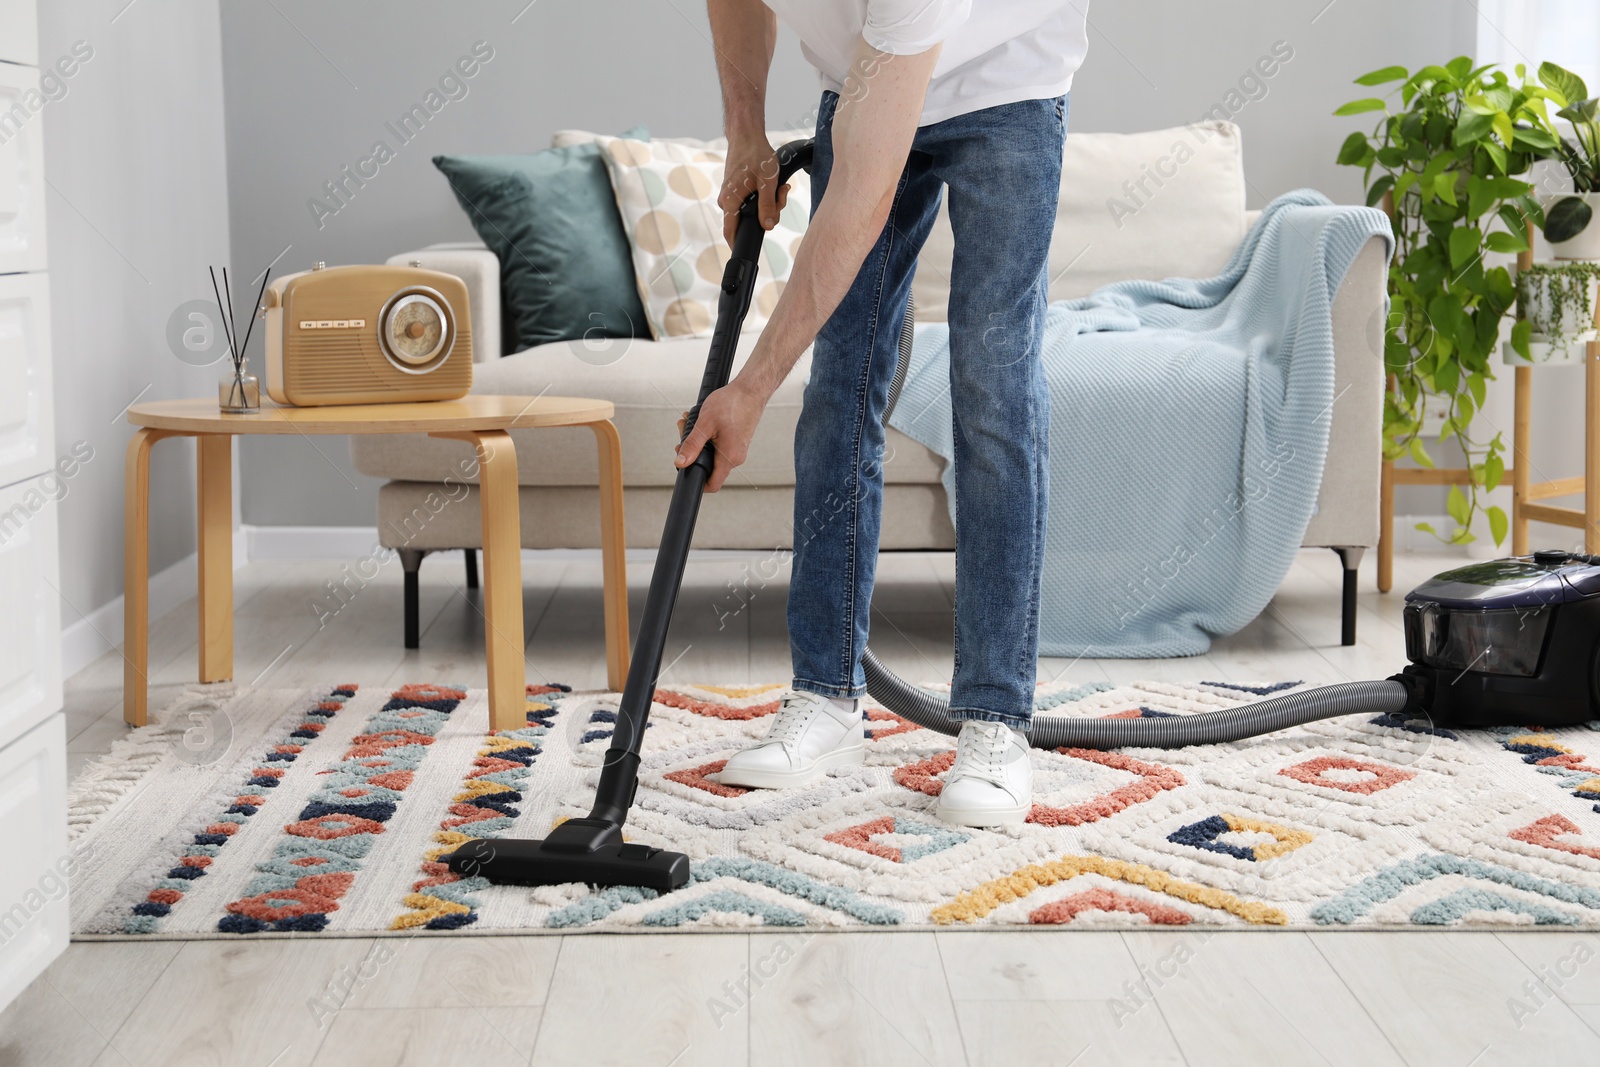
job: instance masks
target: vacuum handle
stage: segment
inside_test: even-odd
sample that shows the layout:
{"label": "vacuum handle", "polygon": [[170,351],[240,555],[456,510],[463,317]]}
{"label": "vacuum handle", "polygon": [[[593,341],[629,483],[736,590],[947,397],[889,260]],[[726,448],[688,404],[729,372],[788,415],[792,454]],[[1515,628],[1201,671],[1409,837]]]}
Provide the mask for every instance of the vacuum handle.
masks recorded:
{"label": "vacuum handle", "polygon": [[[725,385],[730,378],[738,339],[750,304],[759,266],[759,256],[765,233],[758,216],[759,192],[751,192],[740,205],[730,259],[723,274],[717,315],[705,370],[696,403],[685,420],[681,441],[692,431],[703,403],[711,393]],[[779,185],[785,184],[798,170],[809,169],[813,157],[814,141],[809,138],[786,143],[776,151]],[[700,456],[709,465],[709,449],[704,449]]]}

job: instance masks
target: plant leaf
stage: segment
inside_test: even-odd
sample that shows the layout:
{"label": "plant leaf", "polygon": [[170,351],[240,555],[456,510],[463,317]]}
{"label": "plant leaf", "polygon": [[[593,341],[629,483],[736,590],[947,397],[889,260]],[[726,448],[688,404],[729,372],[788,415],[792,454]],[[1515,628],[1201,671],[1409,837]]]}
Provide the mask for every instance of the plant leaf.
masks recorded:
{"label": "plant leaf", "polygon": [[1532,127],[1516,127],[1514,131],[1513,142],[1518,147],[1526,146],[1538,153],[1544,153],[1553,151],[1559,147],[1560,141],[1548,131]]}
{"label": "plant leaf", "polygon": [[1520,233],[1496,231],[1487,235],[1485,242],[1489,251],[1500,253],[1519,253],[1528,250],[1526,238]]}
{"label": "plant leaf", "polygon": [[1527,220],[1517,204],[1503,203],[1499,208],[1497,212],[1498,217],[1504,222],[1509,232],[1526,236]]}
{"label": "plant leaf", "polygon": [[1600,98],[1592,98],[1570,104],[1557,112],[1558,117],[1567,119],[1575,124],[1584,123],[1593,123],[1600,115]]}
{"label": "plant leaf", "polygon": [[1575,237],[1586,229],[1592,219],[1593,209],[1585,199],[1575,196],[1568,196],[1559,201],[1548,210],[1545,222],[1544,232],[1547,239],[1553,242],[1563,242]]}
{"label": "plant leaf", "polygon": [[1420,437],[1413,437],[1409,444],[1409,451],[1411,456],[1420,466],[1431,469],[1435,466],[1434,462],[1425,450]]}
{"label": "plant leaf", "polygon": [[1586,87],[1582,78],[1552,62],[1542,62],[1538,70],[1538,77],[1540,82],[1564,98],[1561,102],[1566,105],[1585,99],[1588,95]]}
{"label": "plant leaf", "polygon": [[1513,326],[1511,333],[1511,343],[1514,351],[1525,360],[1531,361],[1531,355],[1529,344],[1532,323],[1527,320],[1519,320]]}
{"label": "plant leaf", "polygon": [[1404,80],[1408,74],[1406,68],[1399,66],[1389,66],[1369,72],[1355,79],[1355,84],[1363,85],[1368,87],[1395,81]]}
{"label": "plant leaf", "polygon": [[1484,374],[1475,372],[1467,376],[1467,385],[1470,393],[1477,407],[1481,409],[1485,403],[1486,395],[1486,380]]}
{"label": "plant leaf", "polygon": [[1493,141],[1481,140],[1481,146],[1498,170],[1504,172],[1508,166],[1508,161],[1506,149]]}
{"label": "plant leaf", "polygon": [[1376,111],[1386,111],[1386,103],[1380,98],[1365,98],[1358,100],[1352,101],[1341,106],[1332,113],[1336,116],[1347,116]]}
{"label": "plant leaf", "polygon": [[1491,506],[1486,509],[1485,514],[1489,524],[1492,538],[1497,546],[1504,542],[1509,526],[1508,518],[1503,508],[1496,506]]}
{"label": "plant leaf", "polygon": [[1481,240],[1480,231],[1474,226],[1462,226],[1451,230],[1449,238],[1449,249],[1452,268],[1459,269],[1471,261],[1477,255]]}
{"label": "plant leaf", "polygon": [[1498,112],[1490,117],[1491,126],[1503,145],[1507,147],[1512,147],[1515,139],[1515,130],[1510,117],[1503,112]]}
{"label": "plant leaf", "polygon": [[1469,111],[1463,111],[1458,120],[1454,129],[1453,143],[1457,146],[1467,145],[1483,139],[1493,128],[1490,116],[1484,115]]}
{"label": "plant leaf", "polygon": [[1514,178],[1501,176],[1493,176],[1485,179],[1485,183],[1494,196],[1504,199],[1509,199],[1521,196],[1531,191],[1532,185]]}
{"label": "plant leaf", "polygon": [[1376,206],[1382,199],[1385,193],[1395,185],[1395,178],[1391,175],[1383,175],[1375,181],[1367,193],[1366,202],[1368,207]]}
{"label": "plant leaf", "polygon": [[1514,203],[1517,210],[1521,212],[1525,217],[1532,220],[1536,226],[1542,230],[1545,220],[1545,214],[1537,199],[1530,195],[1524,195],[1516,198]]}
{"label": "plant leaf", "polygon": [[1339,165],[1359,165],[1369,150],[1367,136],[1360,132],[1352,132],[1341,145],[1336,161]]}
{"label": "plant leaf", "polygon": [[1459,298],[1449,293],[1440,293],[1431,299],[1427,308],[1427,314],[1435,330],[1453,336],[1461,325],[1463,308]]}
{"label": "plant leaf", "polygon": [[[1504,474],[1504,462],[1497,453],[1491,452],[1487,457],[1484,464],[1485,486],[1487,490],[1492,491],[1501,484]],[[1495,536],[1496,544],[1500,541],[1501,537]]]}
{"label": "plant leaf", "polygon": [[1451,485],[1447,495],[1447,511],[1451,518],[1461,526],[1466,526],[1470,518],[1471,509],[1466,497],[1459,485]]}
{"label": "plant leaf", "polygon": [[1493,204],[1496,198],[1489,183],[1475,174],[1469,174],[1467,181],[1468,203],[1468,220],[1475,220],[1483,216]]}

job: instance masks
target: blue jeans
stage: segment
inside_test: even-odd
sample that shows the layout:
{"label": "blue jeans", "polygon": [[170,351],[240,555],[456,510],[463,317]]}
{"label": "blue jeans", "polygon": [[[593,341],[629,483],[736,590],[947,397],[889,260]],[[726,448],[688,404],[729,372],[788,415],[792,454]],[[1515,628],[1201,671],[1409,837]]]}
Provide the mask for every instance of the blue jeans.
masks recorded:
{"label": "blue jeans", "polygon": [[[1039,593],[1047,505],[1049,398],[1039,358],[1047,296],[1047,258],[1058,197],[1067,100],[1063,97],[1000,105],[918,129],[883,232],[867,255],[853,286],[817,337],[795,443],[795,539],[788,617],[796,689],[837,697],[860,697],[866,690],[859,659],[867,642],[881,519],[885,410],[916,259],[935,219],[946,186],[955,244],[949,308],[956,492],[956,632],[951,707],[956,717],[1028,726],[1034,701]],[[827,192],[833,158],[831,132],[837,95],[823,93],[811,177],[813,211]]]}

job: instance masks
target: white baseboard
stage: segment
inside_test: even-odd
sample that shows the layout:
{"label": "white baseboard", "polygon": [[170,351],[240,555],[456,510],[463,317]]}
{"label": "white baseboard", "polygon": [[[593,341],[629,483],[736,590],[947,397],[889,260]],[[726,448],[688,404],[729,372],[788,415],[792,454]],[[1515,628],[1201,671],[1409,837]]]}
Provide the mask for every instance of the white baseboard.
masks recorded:
{"label": "white baseboard", "polygon": [[370,554],[378,541],[377,527],[293,526],[269,526],[243,525],[239,531],[247,543],[246,555],[249,560],[278,559],[307,560],[354,560]]}
{"label": "white baseboard", "polygon": [[[1510,537],[1497,547],[1485,531],[1485,524],[1475,523],[1474,530],[1480,534],[1478,540],[1464,545],[1452,545],[1429,533],[1415,529],[1417,522],[1428,522],[1435,531],[1449,531],[1455,527],[1454,520],[1447,515],[1398,515],[1394,517],[1395,552],[1399,553],[1434,555],[1460,555],[1465,558],[1483,560],[1509,556],[1512,550]],[[1583,537],[1579,530],[1535,522],[1530,524],[1530,549],[1563,548],[1573,551],[1582,551]]]}
{"label": "white baseboard", "polygon": [[[68,678],[107,652],[120,646],[124,637],[124,596],[119,596],[62,627],[61,638],[62,677]],[[191,554],[150,576],[148,590],[150,617],[158,617],[197,595],[197,554]],[[248,561],[245,529],[234,531],[233,552],[235,570]]]}
{"label": "white baseboard", "polygon": [[1472,554],[1466,546],[1450,544],[1427,532],[1415,528],[1418,523],[1427,523],[1436,531],[1447,532],[1455,527],[1454,520],[1447,515],[1406,515],[1396,514],[1392,520],[1396,553],[1436,555],[1451,555],[1458,554],[1466,557]]}
{"label": "white baseboard", "polygon": [[[61,654],[63,677],[70,677],[105,653],[119,647],[124,637],[124,596],[119,596],[64,627],[61,636]],[[197,594],[197,555],[190,555],[152,575],[149,582],[149,606],[152,618],[163,614]]]}

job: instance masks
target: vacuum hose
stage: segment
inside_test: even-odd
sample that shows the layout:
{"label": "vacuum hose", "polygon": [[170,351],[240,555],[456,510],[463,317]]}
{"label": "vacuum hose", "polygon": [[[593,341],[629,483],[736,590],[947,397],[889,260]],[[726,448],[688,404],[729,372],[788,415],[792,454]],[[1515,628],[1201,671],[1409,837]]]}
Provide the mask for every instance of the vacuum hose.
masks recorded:
{"label": "vacuum hose", "polygon": [[[1061,748],[1108,749],[1126,747],[1178,748],[1193,745],[1231,742],[1314,721],[1351,714],[1398,713],[1413,705],[1413,689],[1395,678],[1344,683],[1284,695],[1240,707],[1204,713],[1153,718],[1082,718],[1058,716],[1034,717],[1028,736],[1032,747],[1046,749]],[[959,734],[961,723],[953,718],[947,701],[896,676],[868,648],[863,651],[862,665],[869,694],[889,711],[921,727],[950,735]],[[908,372],[913,335],[914,309],[909,300],[899,342],[899,357],[884,420],[897,402]]]}
{"label": "vacuum hose", "polygon": [[[1342,683],[1281,696],[1244,706],[1212,712],[1154,718],[1082,718],[1054,716],[1034,716],[1028,738],[1032,747],[1103,749],[1127,747],[1177,748],[1192,745],[1231,742],[1318,720],[1352,714],[1397,713],[1406,708],[1412,695],[1407,686],[1393,679]],[[861,659],[869,693],[889,711],[922,727],[951,735],[958,734],[961,723],[951,717],[948,702],[925,690],[909,685],[882,665],[868,648]]]}

